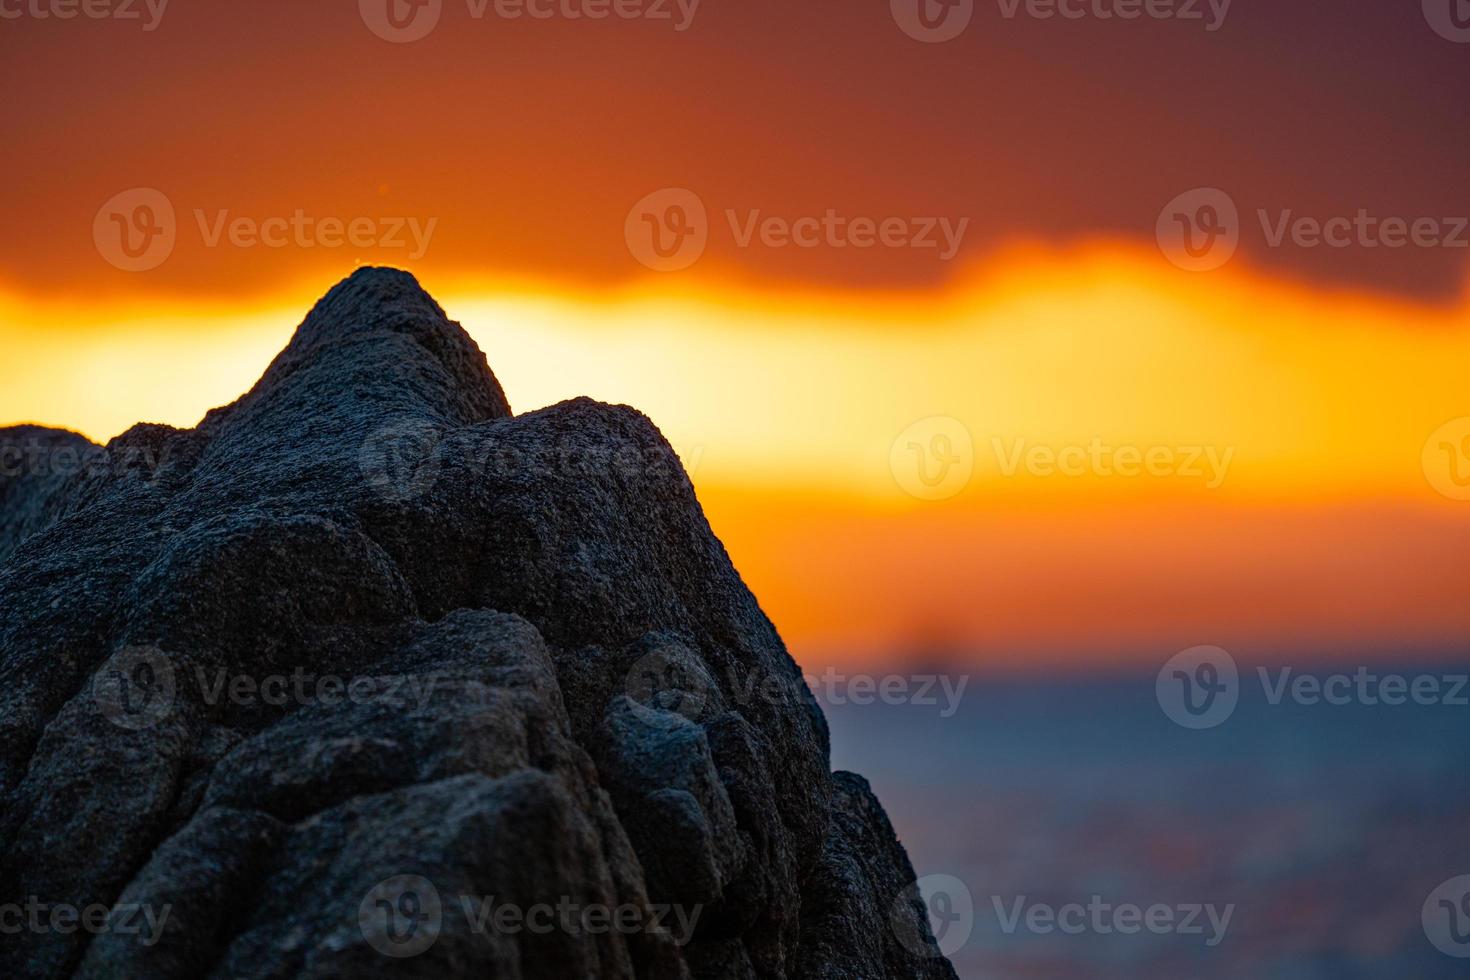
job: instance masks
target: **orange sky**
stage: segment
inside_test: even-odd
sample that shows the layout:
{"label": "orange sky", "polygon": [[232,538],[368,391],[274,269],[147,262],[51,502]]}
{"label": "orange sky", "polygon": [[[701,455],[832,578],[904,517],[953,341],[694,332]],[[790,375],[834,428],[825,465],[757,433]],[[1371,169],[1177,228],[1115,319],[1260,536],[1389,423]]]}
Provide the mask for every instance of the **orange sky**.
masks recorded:
{"label": "orange sky", "polygon": [[[899,654],[1009,665],[1101,659],[1150,662],[1174,649],[1209,642],[1252,656],[1454,653],[1470,625],[1469,505],[1435,491],[1431,478],[1454,491],[1451,457],[1429,441],[1444,422],[1470,415],[1462,367],[1470,361],[1470,310],[1279,283],[1244,265],[1203,277],[1177,271],[1156,252],[1097,245],[1068,250],[1014,249],[968,271],[967,286],[937,293],[859,293],[732,290],[716,281],[651,279],[612,293],[424,274],[424,283],[481,343],[519,412],[583,393],[647,410],[685,459],[717,530],[795,650],[814,657],[879,662]],[[138,419],[184,425],[245,389],[284,342],[318,287],[300,288],[258,305],[6,301],[0,308],[0,340],[28,368],[0,393],[0,419],[67,425],[104,439]],[[968,433],[967,480],[931,488],[916,480],[911,448],[956,425]],[[1152,475],[1140,462],[1157,451]]]}
{"label": "orange sky", "polygon": [[[690,22],[475,17],[465,0],[444,0],[438,26],[411,44],[384,41],[361,12],[384,0],[155,5],[157,22],[35,16],[38,0],[0,1],[0,211],[0,347],[9,357],[0,422],[40,421],[107,439],[138,419],[186,425],[247,389],[326,287],[363,262],[408,267],[481,344],[518,411],[583,393],[644,408],[684,456],[716,528],[798,655],[849,661],[957,657],[988,664],[1159,662],[1177,649],[1209,642],[1262,658],[1460,653],[1470,622],[1466,565],[1470,455],[1470,299],[1466,246],[1272,243],[1268,225],[1280,217],[1433,219],[1447,235],[1470,210],[1470,49],[1437,34],[1418,3],[1235,4],[1217,30],[1182,21],[1007,18],[983,3],[965,33],[941,45],[906,37],[886,1],[704,0]],[[1201,187],[1226,195],[1239,252],[1214,272],[1181,272],[1156,245],[1179,196]],[[929,219],[956,234],[951,249],[741,239],[750,221],[828,215],[910,230]],[[698,209],[701,255],[685,270],[655,273],[633,239],[648,194],[665,221],[670,202]],[[117,225],[159,227],[169,210],[167,248],[128,272]]]}

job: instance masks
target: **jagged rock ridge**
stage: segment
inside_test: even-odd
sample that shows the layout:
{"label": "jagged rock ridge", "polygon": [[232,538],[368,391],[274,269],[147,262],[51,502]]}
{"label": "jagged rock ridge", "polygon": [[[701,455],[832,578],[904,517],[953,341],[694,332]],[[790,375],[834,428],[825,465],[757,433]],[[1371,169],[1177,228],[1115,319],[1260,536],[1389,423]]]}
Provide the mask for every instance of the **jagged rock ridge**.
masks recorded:
{"label": "jagged rock ridge", "polygon": [[317,305],[253,390],[188,431],[142,424],[100,448],[73,434],[29,427],[0,430],[0,845],[0,903],[113,909],[104,928],[31,927],[0,944],[0,975],[36,977],[272,977],[953,978],[932,942],[922,908],[901,891],[915,875],[864,781],[829,771],[827,727],[783,644],[708,527],[677,457],[645,416],[583,398],[515,417],[479,349],[404,272],[362,268]]}

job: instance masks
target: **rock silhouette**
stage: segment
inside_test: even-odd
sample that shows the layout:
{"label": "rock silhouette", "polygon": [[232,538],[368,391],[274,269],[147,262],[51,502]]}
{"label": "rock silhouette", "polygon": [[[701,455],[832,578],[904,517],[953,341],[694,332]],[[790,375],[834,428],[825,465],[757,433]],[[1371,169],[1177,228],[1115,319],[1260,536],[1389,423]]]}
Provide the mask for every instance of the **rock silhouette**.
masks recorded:
{"label": "rock silhouette", "polygon": [[0,976],[106,978],[460,976],[519,978],[949,978],[955,975],[934,944],[908,859],[864,781],[830,770],[827,726],[790,655],[709,528],[677,456],[638,411],[579,399],[515,417],[478,347],[405,272],[362,268],[321,300],[252,391],[189,430],[140,424],[102,448],[74,434],[27,426],[0,431],[0,904],[28,909],[25,929],[0,941]]}

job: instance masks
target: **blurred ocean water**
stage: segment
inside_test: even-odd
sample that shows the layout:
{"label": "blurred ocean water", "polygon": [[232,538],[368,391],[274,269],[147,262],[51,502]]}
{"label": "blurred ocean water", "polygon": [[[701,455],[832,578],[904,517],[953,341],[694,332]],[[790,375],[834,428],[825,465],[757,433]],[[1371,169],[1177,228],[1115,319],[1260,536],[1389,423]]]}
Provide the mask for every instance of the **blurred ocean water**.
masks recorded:
{"label": "blurred ocean water", "polygon": [[[869,777],[921,875],[958,878],[968,895],[936,878],[945,894],[930,896],[952,944],[969,937],[951,956],[965,979],[1197,980],[1432,980],[1470,977],[1470,962],[1438,950],[1426,931],[1426,913],[1452,949],[1470,954],[1470,897],[1461,909],[1428,901],[1438,885],[1470,872],[1470,706],[1272,703],[1247,679],[1235,714],[1217,728],[1193,732],[1171,722],[1156,699],[1153,675],[1101,680],[971,680],[953,717],[941,717],[941,705],[823,703],[833,729],[833,764]],[[1152,931],[1118,909],[1129,905],[1154,912]],[[1424,671],[1441,677],[1470,671],[1440,666]],[[1064,929],[1048,915],[1068,908]]]}

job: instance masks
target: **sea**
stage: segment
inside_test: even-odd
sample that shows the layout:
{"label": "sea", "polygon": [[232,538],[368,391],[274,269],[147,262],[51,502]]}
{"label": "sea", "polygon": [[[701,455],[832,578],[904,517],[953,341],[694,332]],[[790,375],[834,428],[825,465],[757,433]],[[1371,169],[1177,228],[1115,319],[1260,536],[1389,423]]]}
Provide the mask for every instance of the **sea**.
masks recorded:
{"label": "sea", "polygon": [[[1376,675],[1433,676],[1441,682],[1437,701],[1391,705],[1355,694],[1343,705],[1286,695],[1242,670],[1238,702],[1226,720],[1205,729],[1183,728],[1163,709],[1154,673],[1072,679],[971,677],[956,704],[933,698],[822,699],[832,730],[834,768],[857,771],[870,781],[910,854],[937,936],[965,980],[1433,980],[1470,977],[1470,707],[1449,695],[1457,676],[1470,674],[1470,665],[1376,669]],[[1314,668],[1310,673],[1325,680],[1334,670]]]}

